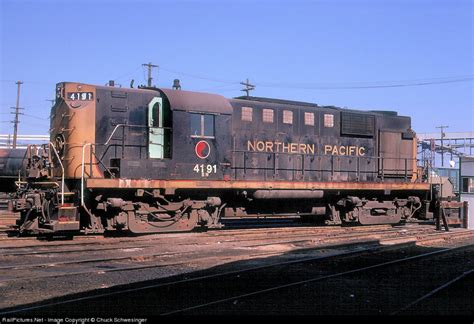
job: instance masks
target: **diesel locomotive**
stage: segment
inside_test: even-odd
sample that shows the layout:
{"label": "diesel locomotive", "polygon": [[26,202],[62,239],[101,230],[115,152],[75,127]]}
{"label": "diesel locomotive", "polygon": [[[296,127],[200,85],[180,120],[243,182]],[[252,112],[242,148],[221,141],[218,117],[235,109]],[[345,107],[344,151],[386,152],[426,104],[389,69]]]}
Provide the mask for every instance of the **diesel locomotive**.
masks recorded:
{"label": "diesel locomotive", "polygon": [[70,82],[57,83],[56,102],[51,111],[50,144],[41,146],[29,146],[26,152],[16,197],[11,202],[11,210],[21,212],[20,229],[27,232],[77,232],[98,233],[111,230],[138,233],[189,231],[197,227],[219,227],[225,217],[253,217],[261,215],[293,216],[324,221],[329,224],[395,224],[413,219],[431,218],[430,186],[416,164],[416,137],[409,118],[390,111],[361,111],[294,101],[254,97],[225,98],[215,94],[147,87],[135,88],[121,88]]}

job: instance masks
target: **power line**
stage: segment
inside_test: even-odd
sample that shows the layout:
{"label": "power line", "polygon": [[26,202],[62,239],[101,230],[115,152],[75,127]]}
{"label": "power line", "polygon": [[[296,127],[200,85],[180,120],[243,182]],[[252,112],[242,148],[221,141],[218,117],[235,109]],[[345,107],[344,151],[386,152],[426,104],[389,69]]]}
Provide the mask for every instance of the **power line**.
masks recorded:
{"label": "power line", "polygon": [[142,66],[138,66],[136,69],[131,72],[124,74],[123,74],[120,76],[113,79],[113,80],[117,81],[122,79],[127,78],[131,76],[139,70]]}
{"label": "power line", "polygon": [[367,85],[339,85],[335,84],[329,85],[302,84],[280,83],[275,83],[257,82],[259,86],[263,87],[276,88],[293,88],[297,89],[318,90],[334,90],[357,89],[366,89],[389,88],[410,87],[431,85],[438,84],[458,83],[463,82],[471,82],[474,80],[474,76],[460,78],[436,81],[424,81],[412,82],[398,83],[387,81],[386,84],[373,84],[367,83]]}
{"label": "power line", "polygon": [[[51,86],[56,84],[56,82],[49,81],[45,81],[23,80],[23,83],[31,84],[46,85]],[[14,80],[10,80],[2,79],[0,82],[8,83],[15,82],[17,82]]]}
{"label": "power line", "polygon": [[[193,91],[199,91],[203,92],[208,91],[237,91],[241,89],[236,86],[238,85],[231,84],[227,84],[225,85],[221,85],[212,87],[208,87],[196,89]],[[232,87],[231,89],[228,87]],[[227,88],[229,89],[226,89]]]}
{"label": "power line", "polygon": [[22,114],[25,116],[26,116],[41,120],[47,120],[50,118],[48,117],[44,118],[28,114],[24,113]]}
{"label": "power line", "polygon": [[[474,80],[474,75],[464,75],[462,76],[429,78],[423,78],[403,80],[382,81],[362,82],[345,82],[323,83],[289,83],[259,82],[255,83],[262,87],[275,88],[292,88],[314,90],[324,90],[367,89],[388,88],[407,87],[422,86],[438,84],[456,83],[463,82],[470,82]],[[227,80],[182,72],[161,67],[161,70],[197,79],[199,79],[228,84],[241,84],[240,82],[236,81]]]}
{"label": "power line", "polygon": [[[256,81],[256,83],[259,87],[274,88],[300,89],[311,90],[335,90],[358,89],[396,88],[403,87],[411,87],[453,83],[472,82],[474,79],[474,75],[465,75],[461,76],[446,77],[430,78],[423,78],[403,80],[376,81],[362,82],[358,81],[354,82],[312,83],[297,83]],[[241,82],[234,80],[229,80],[200,75],[193,74],[160,67],[160,70],[176,74],[193,78],[232,85],[239,85]],[[151,85],[151,71],[153,67],[158,67],[158,65],[154,65],[150,63],[141,65],[148,67],[148,84]],[[49,81],[23,81],[23,83],[28,83],[50,85],[56,83]],[[116,81],[134,73],[133,73],[123,74],[121,77],[115,78]],[[16,81],[2,79],[0,81],[9,83]]]}
{"label": "power line", "polygon": [[221,83],[232,84],[240,84],[240,82],[239,81],[235,81],[227,80],[216,78],[187,73],[174,70],[167,69],[162,67],[159,68],[163,71],[164,71],[184,76],[187,76],[192,78],[210,81]]}
{"label": "power line", "polygon": [[391,80],[364,81],[340,82],[322,82],[308,83],[300,82],[294,83],[286,82],[269,82],[263,81],[259,84],[271,85],[273,86],[276,85],[292,86],[303,87],[307,86],[312,87],[335,87],[368,86],[390,85],[403,84],[412,84],[432,82],[443,82],[462,79],[473,79],[474,75],[471,74],[467,75],[463,75],[444,77],[420,78],[413,79]]}
{"label": "power line", "polygon": [[55,106],[54,105],[56,101],[56,99],[45,99],[45,101],[47,101],[51,102],[51,106]]}

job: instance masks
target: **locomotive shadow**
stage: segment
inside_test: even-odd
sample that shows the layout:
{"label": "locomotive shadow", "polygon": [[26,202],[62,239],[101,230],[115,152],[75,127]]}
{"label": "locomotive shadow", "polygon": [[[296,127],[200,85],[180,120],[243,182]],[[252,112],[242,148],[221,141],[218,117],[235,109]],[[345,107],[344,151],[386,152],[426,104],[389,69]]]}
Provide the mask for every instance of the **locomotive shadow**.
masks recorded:
{"label": "locomotive shadow", "polygon": [[[263,266],[281,262],[308,258],[312,253],[322,250],[348,248],[366,245],[376,248],[388,247],[377,240],[369,240],[362,242],[298,249],[267,257],[249,259],[229,262],[196,271],[191,271],[165,277],[93,290],[46,299],[42,301],[9,308],[0,309],[0,316],[31,317],[107,317],[111,318],[122,317],[127,318],[134,317],[139,318],[155,316],[171,311],[188,307],[192,305],[207,303],[217,300],[250,292],[260,289],[263,283],[270,284],[278,276],[279,280],[284,279],[287,283],[302,280],[289,272],[281,272],[271,268],[247,278],[247,274],[238,274],[238,269],[243,269]],[[251,315],[272,314],[272,309],[279,313],[279,304],[265,305],[264,309],[249,310]],[[435,247],[423,247],[407,243],[407,248],[413,248],[422,254],[442,249]],[[299,264],[298,268],[307,267],[309,272],[317,269],[318,260],[313,264],[309,261]],[[323,309],[315,309],[313,304],[312,310],[307,309],[301,314],[319,315],[328,313]],[[214,312],[212,304],[200,310],[197,314],[211,315],[220,313]],[[237,272],[232,276],[212,277],[210,276],[233,271]],[[308,302],[301,297],[293,296],[294,300],[303,305]],[[199,280],[206,277],[210,277],[205,281]],[[173,286],[169,283],[181,282]],[[337,256],[333,261],[337,265]],[[297,315],[290,312],[286,314]],[[314,277],[320,276],[316,273]],[[180,269],[185,271],[190,269]]]}

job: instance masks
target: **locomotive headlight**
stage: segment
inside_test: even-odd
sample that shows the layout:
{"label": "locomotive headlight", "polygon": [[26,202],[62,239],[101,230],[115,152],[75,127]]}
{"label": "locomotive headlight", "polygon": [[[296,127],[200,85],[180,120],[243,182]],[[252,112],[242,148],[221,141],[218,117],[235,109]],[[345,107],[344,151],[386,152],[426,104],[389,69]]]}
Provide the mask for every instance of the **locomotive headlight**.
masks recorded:
{"label": "locomotive headlight", "polygon": [[60,83],[59,82],[56,86],[56,98],[58,99],[62,97],[63,95],[63,85]]}

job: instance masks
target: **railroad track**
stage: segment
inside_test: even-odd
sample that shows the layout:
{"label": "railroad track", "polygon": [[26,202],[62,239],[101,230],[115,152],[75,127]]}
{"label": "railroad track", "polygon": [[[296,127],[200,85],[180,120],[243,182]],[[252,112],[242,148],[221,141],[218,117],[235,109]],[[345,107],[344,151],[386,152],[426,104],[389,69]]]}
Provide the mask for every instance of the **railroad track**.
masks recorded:
{"label": "railroad track", "polygon": [[[302,244],[307,243],[315,246],[334,245],[340,242],[353,243],[379,239],[382,235],[387,238],[423,235],[432,235],[439,237],[439,233],[431,233],[432,229],[418,228],[409,230],[403,229],[385,228],[375,232],[371,229],[361,230],[356,231],[348,229],[335,232],[313,231],[294,231],[284,234],[280,232],[272,236],[268,233],[260,233],[252,236],[244,235],[234,236],[223,239],[215,236],[211,237],[196,237],[192,238],[182,237],[173,241],[173,249],[177,246],[187,246],[189,250],[182,250],[175,252],[167,251],[168,247],[162,245],[163,241],[159,239],[147,240],[143,239],[135,241],[125,240],[103,242],[99,244],[92,242],[82,242],[77,244],[49,245],[21,247],[12,247],[0,248],[1,257],[9,257],[8,260],[4,260],[0,270],[16,269],[36,267],[45,267],[53,265],[80,263],[88,263],[96,261],[105,261],[156,257],[174,255],[184,255],[188,253],[194,253],[197,245],[216,243],[221,244],[238,244],[238,248],[254,248],[286,244]],[[30,263],[21,262],[16,264],[12,257],[21,257],[21,261],[26,256],[37,256],[46,255],[50,258],[55,255],[64,255],[73,253],[72,260],[52,260],[48,262]],[[102,257],[95,259],[89,256],[95,252],[103,252],[106,251],[118,251],[120,255],[116,258],[109,256],[105,259]],[[146,248],[153,249],[160,251],[141,255],[136,253]],[[127,250],[132,253],[128,257],[122,254]],[[87,257],[81,259],[80,254]]]}
{"label": "railroad track", "polygon": [[[13,237],[6,239],[0,239],[0,246],[1,250],[10,249],[53,247],[70,246],[77,245],[114,244],[126,242],[141,242],[146,241],[165,242],[171,239],[174,241],[181,239],[186,241],[193,240],[204,239],[208,240],[213,238],[217,239],[221,238],[226,241],[235,240],[240,240],[241,237],[252,237],[256,240],[262,237],[268,237],[272,235],[287,235],[292,232],[299,235],[308,234],[313,234],[338,235],[341,233],[374,232],[378,232],[382,230],[390,230],[397,229],[401,231],[414,228],[409,226],[374,225],[376,226],[344,227],[296,227],[264,229],[251,229],[239,230],[233,229],[221,230],[198,233],[155,234],[137,237],[123,236],[113,236],[91,235],[77,236],[72,240],[61,241],[51,240],[40,240],[36,237]],[[430,228],[422,226],[418,228]]]}
{"label": "railroad track", "polygon": [[[330,228],[314,227],[277,229],[265,230],[260,229],[219,231],[217,232],[193,233],[167,234],[141,236],[139,237],[115,237],[93,236],[81,236],[77,237],[72,241],[39,241],[34,238],[13,238],[7,241],[0,240],[0,252],[7,252],[7,250],[38,249],[57,249],[63,247],[69,249],[74,246],[103,246],[107,245],[114,246],[118,244],[130,244],[146,242],[165,243],[172,239],[174,243],[184,242],[189,245],[192,242],[200,243],[204,242],[212,242],[216,240],[224,242],[237,241],[244,237],[250,237],[254,240],[264,239],[278,234],[279,237],[291,235],[332,235],[336,236],[342,233],[365,233],[376,232],[395,229],[393,226],[380,226],[357,227],[341,228]],[[402,231],[406,228],[399,228]]]}
{"label": "railroad track", "polygon": [[[13,257],[39,256],[44,255],[50,257],[57,255],[73,255],[75,261],[52,261],[48,263],[30,264],[26,263],[14,264],[7,264],[8,262],[3,262],[4,266],[0,266],[0,270],[20,268],[39,267],[49,266],[51,264],[57,265],[61,263],[68,264],[70,263],[93,262],[89,255],[107,251],[117,251],[122,253],[116,260],[157,257],[173,255],[172,251],[166,251],[167,247],[160,244],[154,241],[138,240],[140,241],[128,241],[108,242],[105,244],[99,244],[92,242],[83,242],[79,244],[70,244],[58,246],[54,245],[49,245],[37,247],[14,247],[0,248],[1,257],[10,257],[9,263]],[[430,236],[437,241],[442,237],[450,238],[451,233],[430,233],[430,229],[422,229],[400,230],[392,228],[393,229],[386,229],[375,232],[369,231],[359,231],[355,233],[348,231],[333,233],[296,232],[286,236],[280,235],[276,238],[266,236],[249,237],[245,239],[239,238],[226,239],[217,242],[218,244],[227,243],[225,244],[239,243],[241,248],[253,248],[285,244],[309,244],[315,246],[333,245],[341,241],[349,243],[363,242],[369,239],[375,240],[383,235],[387,238],[390,237],[402,237],[423,235],[425,240]],[[183,255],[195,251],[195,245],[214,243],[207,237],[194,240],[174,241],[174,247],[179,246],[190,246],[192,251],[180,251],[173,253]],[[147,249],[160,249],[160,253],[144,255],[136,255],[135,252]],[[86,260],[78,259],[78,254],[87,254]],[[123,256],[124,251],[132,252],[134,256]],[[260,243],[252,244],[252,241],[261,241],[265,239],[265,243]],[[114,260],[114,258],[108,257],[107,260]],[[104,257],[98,260],[103,261]]]}
{"label": "railroad track", "polygon": [[345,255],[351,255],[355,253],[365,253],[377,250],[373,247],[371,247],[355,252],[355,251],[320,257],[309,258],[302,260],[289,261],[281,262],[263,266],[252,267],[245,269],[233,271],[196,277],[188,279],[184,279],[153,285],[149,285],[137,288],[122,290],[120,292],[116,291],[110,293],[106,293],[84,297],[70,299],[57,302],[44,304],[35,306],[31,306],[16,308],[12,310],[8,310],[4,312],[0,311],[0,315],[4,315],[14,313],[19,313],[32,310],[42,309],[59,305],[67,304],[90,299],[101,298],[112,296],[119,294],[135,292],[145,289],[169,287],[170,286],[186,283],[212,279],[228,276],[236,275],[238,276],[243,273],[267,269],[284,265],[298,264],[301,263],[332,258],[337,257],[341,257]]}
{"label": "railroad track", "polygon": [[[358,256],[364,255],[391,250],[397,250],[407,246],[393,238],[393,245],[389,247],[385,246],[366,246],[350,251],[340,251],[331,255],[319,256],[299,259],[281,262],[276,262],[272,264],[218,273],[214,274],[162,283],[149,285],[141,285],[140,287],[108,292],[97,295],[81,296],[77,298],[68,299],[46,304],[35,305],[9,310],[12,312],[19,312],[46,309],[59,305],[81,302],[85,302],[90,299],[97,299],[126,294],[133,294],[142,291],[165,288],[169,290],[172,287],[189,283],[202,284],[210,280],[223,280],[222,278],[247,275],[248,276],[258,277],[259,275],[251,273],[258,272],[267,271],[271,268],[275,269],[282,267],[323,262],[323,261],[338,260],[345,257]],[[314,278],[288,283],[254,291],[248,293],[235,295],[195,305],[162,312],[164,314],[184,313],[228,302],[232,300],[239,300],[275,291],[326,279],[337,278],[342,276],[380,268],[388,266],[454,251],[466,248],[464,247],[441,250],[397,259],[375,264],[373,265],[325,275]],[[457,235],[460,240],[464,237],[472,237],[472,232],[456,233],[451,233],[438,236],[438,240],[442,241],[449,237],[453,238]],[[423,239],[426,242],[433,242],[434,238],[427,234],[425,237],[418,237],[418,243],[423,244]]]}
{"label": "railroad track", "polygon": [[[179,245],[185,247],[177,251],[173,251],[152,241],[145,244],[138,242],[122,245],[116,243],[111,246],[94,246],[84,249],[83,245],[58,249],[54,246],[50,246],[45,250],[29,249],[20,248],[22,251],[0,250],[3,261],[0,267],[0,282],[36,278],[55,277],[71,274],[71,266],[88,264],[89,270],[77,269],[76,274],[94,273],[102,266],[109,269],[101,272],[128,270],[167,266],[188,263],[198,259],[201,260],[206,259],[206,254],[195,247],[204,243],[197,241],[178,242],[174,242],[173,248]],[[284,250],[279,249],[275,251],[271,247],[284,245],[305,248],[330,248],[342,244],[378,244],[381,237],[387,242],[392,239],[427,241],[446,239],[455,236],[459,237],[463,235],[469,237],[470,233],[433,233],[425,229],[415,229],[411,231],[392,229],[387,229],[375,233],[365,231],[356,233],[349,232],[327,235],[322,235],[294,233],[285,237],[280,235],[276,238],[262,237],[256,238],[236,239],[219,242],[226,244],[218,250],[214,249],[208,258],[228,257],[227,253],[228,249],[234,249],[240,250],[236,258],[240,258],[243,252],[247,258],[250,252],[252,257],[261,257],[281,254]],[[50,268],[49,274],[42,272],[40,276],[31,273],[36,268]],[[128,264],[111,265],[111,262],[128,261]],[[103,252],[113,251],[115,254],[103,256]],[[136,265],[137,261],[141,263],[147,261],[153,264]],[[24,261],[26,256],[30,257],[27,262]],[[38,263],[34,257],[40,257]],[[43,261],[45,257],[49,258],[47,262]],[[269,252],[265,247],[270,247]],[[61,267],[66,268],[63,272]],[[63,257],[68,254],[68,258]],[[14,275],[9,274],[14,271]],[[204,239],[206,243],[210,243]]]}
{"label": "railroad track", "polygon": [[[325,281],[337,278],[341,278],[364,272],[377,271],[384,268],[396,266],[409,262],[417,261],[424,258],[430,258],[448,253],[453,253],[456,251],[468,249],[474,250],[474,246],[463,246],[455,248],[448,248],[432,252],[423,253],[418,255],[400,258],[367,266],[329,274],[274,286],[268,288],[256,290],[246,293],[215,300],[212,301],[161,313],[159,315],[171,315],[187,313],[201,309],[207,309],[212,306],[220,305],[230,303],[235,305],[239,301],[287,289],[298,287],[317,282]],[[393,315],[399,314],[412,307],[420,302],[429,298],[432,294],[445,287],[448,284],[444,284],[440,287],[438,287],[428,293],[396,311],[392,312]],[[465,276],[466,272],[461,275],[450,281],[448,285]],[[470,269],[467,273],[473,272]]]}
{"label": "railroad track", "polygon": [[[389,315],[405,315],[423,302],[425,303],[430,299],[455,285],[469,277],[474,277],[474,267],[464,272],[445,283],[442,284],[433,289],[417,299],[409,303],[395,311],[394,311]],[[474,304],[474,299],[471,302],[471,310],[473,310]],[[468,286],[471,288],[472,290],[472,286]]]}

